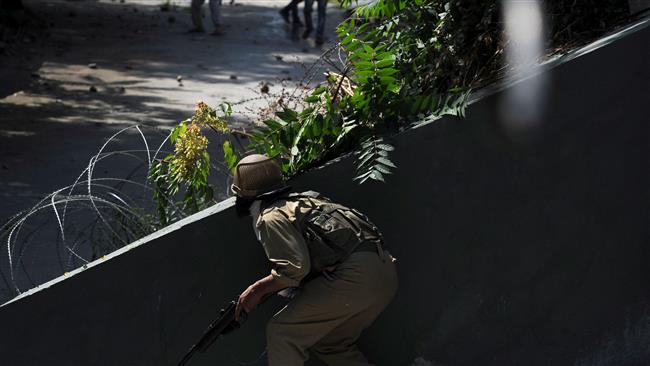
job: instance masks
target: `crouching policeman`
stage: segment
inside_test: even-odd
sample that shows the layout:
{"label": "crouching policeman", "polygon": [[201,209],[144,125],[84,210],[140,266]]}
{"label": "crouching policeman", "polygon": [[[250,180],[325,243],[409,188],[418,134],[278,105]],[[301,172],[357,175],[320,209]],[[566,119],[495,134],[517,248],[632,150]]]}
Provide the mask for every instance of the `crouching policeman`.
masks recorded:
{"label": "crouching policeman", "polygon": [[276,162],[263,155],[254,154],[243,158],[236,166],[232,188],[237,197],[236,206],[239,215],[250,215],[253,219],[253,229],[271,264],[271,273],[252,284],[240,295],[237,306],[237,319],[242,310],[249,312],[255,308],[266,294],[275,293],[285,289],[298,288],[292,301],[272,318],[267,325],[268,362],[270,366],[301,366],[312,354],[328,365],[344,366],[351,365],[370,365],[356,345],[362,331],[372,323],[393,298],[397,289],[397,277],[393,257],[384,250],[381,234],[366,216],[355,210],[332,202],[315,192],[289,193],[290,188],[284,184],[280,168]]}

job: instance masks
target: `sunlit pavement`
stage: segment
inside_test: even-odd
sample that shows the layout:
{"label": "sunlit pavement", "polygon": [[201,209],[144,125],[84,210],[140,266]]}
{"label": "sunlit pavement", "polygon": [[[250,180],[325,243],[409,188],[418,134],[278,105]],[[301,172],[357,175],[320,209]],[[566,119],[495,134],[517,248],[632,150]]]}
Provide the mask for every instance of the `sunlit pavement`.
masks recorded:
{"label": "sunlit pavement", "polygon": [[[162,1],[103,1],[98,2],[45,0],[29,2],[28,7],[49,24],[45,37],[26,44],[18,55],[0,56],[1,77],[11,83],[10,90],[0,102],[0,193],[3,204],[0,208],[0,221],[29,206],[45,195],[72,182],[108,137],[121,128],[138,123],[151,126],[168,128],[191,114],[195,103],[201,99],[214,106],[223,101],[236,102],[254,99],[234,106],[237,127],[248,127],[255,118],[255,109],[273,99],[272,94],[294,89],[303,78],[306,70],[330,44],[317,48],[312,39],[302,40],[299,29],[292,30],[278,14],[282,1],[237,1],[232,6],[225,0],[222,8],[225,35],[213,37],[208,13],[204,15],[205,34],[187,33],[191,26],[188,1],[174,1],[170,9],[162,11]],[[330,43],[334,38],[333,29],[341,19],[341,10],[331,4],[328,15],[328,36]],[[119,149],[142,148],[138,136],[119,138]],[[118,176],[123,175],[119,166],[107,164],[101,173]],[[32,74],[27,80],[14,80],[13,76],[20,72]],[[317,81],[322,79],[322,68],[310,69]],[[268,85],[269,94],[261,94],[262,85]],[[161,136],[154,133],[154,141],[159,141]],[[209,11],[206,3],[204,13]]]}

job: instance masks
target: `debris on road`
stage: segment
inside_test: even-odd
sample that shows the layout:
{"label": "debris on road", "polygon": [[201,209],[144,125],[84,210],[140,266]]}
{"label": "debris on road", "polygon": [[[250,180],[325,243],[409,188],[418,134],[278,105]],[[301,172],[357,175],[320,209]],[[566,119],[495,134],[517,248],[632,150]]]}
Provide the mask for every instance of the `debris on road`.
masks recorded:
{"label": "debris on road", "polygon": [[269,91],[269,83],[265,82],[262,82],[261,85],[260,92],[264,94],[268,93]]}

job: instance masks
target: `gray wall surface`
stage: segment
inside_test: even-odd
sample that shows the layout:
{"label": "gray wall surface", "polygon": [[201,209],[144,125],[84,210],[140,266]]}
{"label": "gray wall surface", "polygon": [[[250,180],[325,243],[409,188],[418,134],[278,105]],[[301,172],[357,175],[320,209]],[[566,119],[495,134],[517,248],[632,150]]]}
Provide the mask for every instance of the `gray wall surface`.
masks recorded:
{"label": "gray wall surface", "polygon": [[[646,28],[547,71],[548,96],[539,132],[526,143],[513,142],[505,132],[498,113],[502,91],[472,104],[466,119],[446,118],[394,137],[394,160],[399,167],[386,184],[357,185],[350,180],[355,172],[350,158],[308,173],[293,182],[296,189],[315,189],[338,201],[365,211],[383,231],[391,251],[398,259],[400,288],[396,299],[361,340],[368,356],[379,365],[410,365],[418,357],[435,365],[647,365],[650,361],[650,275],[648,146],[650,138],[648,119],[650,28]],[[250,219],[238,219],[230,207],[192,221],[58,283],[0,308],[0,365],[174,365],[223,304],[268,270],[263,252],[253,237]],[[276,299],[256,311],[244,328],[218,342],[208,353],[197,356],[192,365],[228,365],[253,364],[264,349],[264,322],[280,305]],[[512,87],[515,92],[535,81],[534,77]]]}
{"label": "gray wall surface", "polygon": [[650,0],[629,0],[630,13],[633,14],[637,12],[645,10],[649,8],[650,8]]}

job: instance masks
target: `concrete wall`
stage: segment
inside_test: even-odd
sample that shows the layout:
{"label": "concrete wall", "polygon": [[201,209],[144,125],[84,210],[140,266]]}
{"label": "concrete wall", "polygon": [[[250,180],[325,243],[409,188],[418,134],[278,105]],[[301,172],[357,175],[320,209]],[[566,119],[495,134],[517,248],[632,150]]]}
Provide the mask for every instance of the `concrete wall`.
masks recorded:
{"label": "concrete wall", "polygon": [[[549,78],[542,125],[527,143],[513,142],[504,130],[498,110],[503,91],[472,104],[466,119],[446,118],[396,137],[394,159],[399,168],[386,184],[357,185],[350,181],[354,169],[350,158],[304,175],[294,182],[296,188],[318,189],[332,198],[365,211],[382,229],[398,262],[401,285],[397,298],[362,340],[369,357],[380,365],[409,365],[420,356],[419,365],[607,365],[638,365],[650,363],[650,280],[648,144],[649,26],[556,67],[542,75]],[[136,244],[112,257],[0,308],[1,365],[174,365],[221,305],[267,271],[264,255],[253,237],[249,219],[237,219],[228,201]],[[246,327],[217,343],[207,354],[197,356],[193,365],[237,365],[254,361],[264,348],[264,322],[279,305],[275,300],[254,313]],[[535,78],[511,87],[524,90]]]}
{"label": "concrete wall", "polygon": [[650,0],[629,0],[630,13],[633,14],[646,9],[650,8]]}

